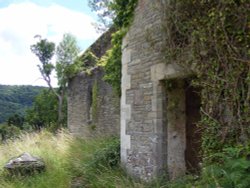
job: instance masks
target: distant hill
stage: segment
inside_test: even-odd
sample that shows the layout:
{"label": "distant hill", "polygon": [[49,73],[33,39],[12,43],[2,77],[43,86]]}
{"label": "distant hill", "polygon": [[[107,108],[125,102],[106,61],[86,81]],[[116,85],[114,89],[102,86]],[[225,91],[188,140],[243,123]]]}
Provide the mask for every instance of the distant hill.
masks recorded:
{"label": "distant hill", "polygon": [[36,96],[46,87],[34,86],[16,86],[4,85],[0,85],[0,123],[4,122],[12,115],[16,113],[19,114],[24,115],[26,109],[31,106],[34,100],[35,96]]}

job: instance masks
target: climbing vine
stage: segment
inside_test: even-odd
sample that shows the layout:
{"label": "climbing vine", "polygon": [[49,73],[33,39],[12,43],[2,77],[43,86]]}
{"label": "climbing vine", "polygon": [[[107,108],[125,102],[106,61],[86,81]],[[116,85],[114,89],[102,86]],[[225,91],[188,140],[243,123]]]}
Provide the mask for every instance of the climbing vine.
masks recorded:
{"label": "climbing vine", "polygon": [[166,7],[166,15],[167,49],[166,55],[168,62],[176,62],[185,67],[192,67],[193,70],[197,77],[192,84],[202,89],[201,97],[202,99],[202,106],[201,111],[202,119],[199,126],[203,129],[203,150],[206,155],[222,150],[226,146],[249,142],[250,130],[250,38],[250,4],[248,0],[224,0],[220,1],[202,0],[171,0]]}
{"label": "climbing vine", "polygon": [[111,84],[113,89],[114,89],[115,93],[119,96],[121,95],[121,63],[122,49],[121,51],[122,39],[125,34],[126,34],[126,30],[125,29],[121,29],[112,35],[112,48],[108,51],[107,52],[102,60],[104,60],[103,64],[104,66],[105,73],[104,80]]}
{"label": "climbing vine", "polygon": [[125,35],[130,24],[133,18],[134,9],[135,9],[138,0],[115,0],[110,2],[109,6],[110,10],[114,12],[116,16],[115,16],[113,20],[114,26],[115,27],[117,31],[112,35],[112,47],[106,54],[104,58],[102,58],[102,63],[104,66],[105,74],[104,80],[111,84],[115,91],[120,97],[121,93],[121,62],[122,48],[121,50],[122,43],[122,39]]}
{"label": "climbing vine", "polygon": [[[176,62],[182,66],[190,68],[191,67],[196,77],[191,84],[202,89],[201,95],[202,101],[201,114],[202,116],[200,126],[203,130],[203,150],[206,155],[221,151],[226,145],[230,146],[248,142],[250,134],[250,49],[250,4],[248,0],[223,0],[219,1],[205,0],[171,0],[166,3],[166,20],[164,26],[167,34],[166,47],[166,59],[167,63]],[[111,84],[120,95],[121,75],[121,49],[122,39],[126,32],[132,19],[137,0],[113,0],[109,5],[109,10],[113,11],[115,16],[113,22],[117,31],[112,37],[112,47],[101,60],[106,73],[105,80]]]}

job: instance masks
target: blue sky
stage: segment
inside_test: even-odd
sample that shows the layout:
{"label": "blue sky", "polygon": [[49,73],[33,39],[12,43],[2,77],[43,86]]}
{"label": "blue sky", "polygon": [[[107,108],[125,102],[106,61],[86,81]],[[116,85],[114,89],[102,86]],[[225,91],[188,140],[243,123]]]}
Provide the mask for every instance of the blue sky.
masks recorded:
{"label": "blue sky", "polygon": [[[36,42],[34,36],[38,34],[45,38],[58,44],[61,40],[64,33],[69,32],[76,36],[79,45],[82,50],[84,50],[89,46],[97,39],[99,35],[95,30],[93,24],[97,19],[96,15],[91,10],[88,6],[88,0],[0,0],[0,84],[13,85],[46,85],[42,79],[38,70],[37,65],[39,62],[35,56],[30,50],[30,46]],[[54,79],[54,87],[56,84],[56,79]]]}

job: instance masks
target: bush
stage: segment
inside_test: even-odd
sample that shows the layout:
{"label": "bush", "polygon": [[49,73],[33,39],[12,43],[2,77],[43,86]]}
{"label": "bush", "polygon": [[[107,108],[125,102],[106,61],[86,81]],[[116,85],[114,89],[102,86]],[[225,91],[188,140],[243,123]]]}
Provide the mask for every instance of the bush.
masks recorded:
{"label": "bush", "polygon": [[214,154],[215,155],[211,156],[213,163],[207,166],[203,169],[202,175],[199,184],[208,186],[209,187],[216,187],[239,188],[246,188],[250,187],[250,145],[244,146],[240,145],[236,147],[231,147],[225,148],[222,152]]}
{"label": "bush", "polygon": [[118,139],[114,138],[115,139],[111,139],[111,141],[105,146],[99,150],[94,153],[93,155],[93,159],[91,162],[92,166],[95,168],[99,168],[104,166],[113,168],[118,166],[120,159],[120,142]]}
{"label": "bush", "polygon": [[17,127],[13,125],[2,124],[1,126],[0,124],[0,136],[1,140],[0,141],[4,141],[11,138],[17,138],[21,133],[21,132],[20,128]]}
{"label": "bush", "polygon": [[82,185],[86,187],[97,187],[95,188],[104,187],[118,187],[116,186],[125,187],[133,187],[133,181],[126,175],[122,169],[119,164],[120,158],[120,143],[118,138],[101,138],[86,141],[82,139],[77,139],[71,147],[70,153],[73,154],[69,157],[71,162],[71,174],[74,174],[73,181],[78,181]]}

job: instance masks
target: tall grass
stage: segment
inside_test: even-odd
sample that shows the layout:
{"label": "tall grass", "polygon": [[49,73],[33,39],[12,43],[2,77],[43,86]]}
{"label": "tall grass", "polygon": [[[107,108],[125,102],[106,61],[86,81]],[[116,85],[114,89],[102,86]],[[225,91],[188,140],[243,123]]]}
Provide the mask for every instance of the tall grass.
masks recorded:
{"label": "tall grass", "polygon": [[0,166],[3,167],[6,162],[11,158],[19,155],[24,152],[28,152],[33,155],[42,157],[44,159],[46,166],[46,172],[29,177],[11,177],[13,178],[6,177],[3,168],[1,168],[0,175],[0,187],[13,188],[21,188],[32,187],[36,188],[55,187],[66,188],[70,187],[70,175],[67,169],[69,168],[68,157],[69,153],[68,153],[70,145],[69,145],[74,139],[67,133],[63,131],[56,135],[56,136],[48,132],[44,131],[39,133],[35,133],[25,134],[21,135],[19,139],[13,140],[9,140],[7,143],[0,145]]}
{"label": "tall grass", "polygon": [[[148,184],[137,182],[130,178],[122,169],[119,162],[119,140],[116,138],[105,138],[86,140],[73,138],[67,131],[63,130],[55,135],[47,131],[43,131],[36,133],[22,134],[18,139],[12,140],[8,140],[7,143],[0,144],[0,188],[79,188],[83,187],[92,188],[201,188],[206,187],[213,188],[230,187],[248,188],[250,185],[250,177],[249,173],[250,169],[250,147],[230,148],[221,153],[216,156],[218,162],[203,168],[200,177],[196,176],[188,175],[180,179],[173,182],[167,182],[165,177],[156,180]],[[3,169],[4,164],[11,158],[24,152],[28,152],[35,156],[39,156],[44,159],[46,166],[45,172],[26,177],[11,177],[7,175]]]}
{"label": "tall grass", "polygon": [[[132,181],[132,179],[128,177],[120,167],[119,162],[119,144],[118,139],[113,138],[86,140],[74,138],[66,131],[62,131],[55,135],[46,131],[42,131],[38,133],[23,134],[18,139],[6,141],[8,142],[0,145],[0,188],[58,188],[81,187],[93,187],[99,188],[106,187],[142,187],[143,185]],[[28,152],[35,156],[39,156],[44,159],[46,166],[46,171],[29,177],[11,177],[7,176],[3,169],[4,164],[12,157],[22,154],[24,152]]]}

